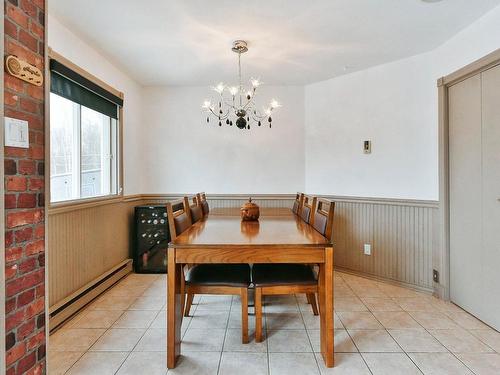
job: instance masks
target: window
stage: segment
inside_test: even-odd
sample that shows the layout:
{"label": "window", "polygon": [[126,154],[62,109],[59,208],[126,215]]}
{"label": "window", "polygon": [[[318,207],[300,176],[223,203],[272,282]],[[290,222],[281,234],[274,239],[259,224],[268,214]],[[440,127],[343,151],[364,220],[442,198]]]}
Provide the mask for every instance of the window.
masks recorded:
{"label": "window", "polygon": [[61,81],[67,79],[52,70],[51,75],[50,113],[50,174],[51,182],[50,186],[51,202],[57,202],[87,198],[115,195],[120,191],[119,187],[118,142],[119,137],[118,118],[118,108],[116,104],[103,103],[103,98],[88,90],[83,95],[77,91],[87,89],[80,85],[75,89],[76,83],[72,81]]}

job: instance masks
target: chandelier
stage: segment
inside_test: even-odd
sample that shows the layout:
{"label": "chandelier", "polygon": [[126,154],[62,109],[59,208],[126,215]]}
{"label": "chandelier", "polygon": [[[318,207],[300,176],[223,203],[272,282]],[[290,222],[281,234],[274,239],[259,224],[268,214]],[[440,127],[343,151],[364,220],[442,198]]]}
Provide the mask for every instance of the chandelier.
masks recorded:
{"label": "chandelier", "polygon": [[239,86],[227,86],[221,82],[212,89],[219,95],[216,101],[205,100],[202,107],[207,113],[206,121],[210,124],[210,117],[214,117],[220,127],[224,121],[226,125],[233,126],[233,120],[235,120],[235,125],[240,129],[250,129],[250,124],[251,120],[260,127],[266,119],[270,129],[272,126],[272,114],[273,110],[281,106],[276,99],[272,99],[268,107],[261,112],[256,107],[254,100],[258,87],[262,84],[259,79],[250,78],[250,88],[245,88],[242,83],[241,66],[241,54],[248,51],[247,41],[238,40],[233,43],[232,51],[238,54],[238,68]]}

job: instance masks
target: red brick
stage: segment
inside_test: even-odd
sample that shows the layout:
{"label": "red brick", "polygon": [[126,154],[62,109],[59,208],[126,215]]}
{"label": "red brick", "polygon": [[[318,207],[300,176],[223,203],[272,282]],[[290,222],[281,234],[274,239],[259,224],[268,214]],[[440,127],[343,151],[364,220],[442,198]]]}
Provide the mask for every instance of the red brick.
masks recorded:
{"label": "red brick", "polygon": [[43,86],[41,87],[32,85],[28,85],[26,91],[27,95],[34,98],[39,100],[43,100],[44,98],[44,91]]}
{"label": "red brick", "polygon": [[4,374],[7,375],[16,375],[16,369],[15,365],[7,369],[6,373]]}
{"label": "red brick", "polygon": [[17,310],[10,314],[6,317],[6,330],[7,332],[19,326],[24,321],[25,317],[25,310],[21,309],[23,310]]}
{"label": "red brick", "polygon": [[35,238],[43,238],[45,235],[45,225],[43,224],[41,224],[35,227]]}
{"label": "red brick", "polygon": [[20,275],[26,274],[33,271],[37,268],[37,259],[35,258],[28,258],[30,259],[24,261],[19,264],[18,269]]}
{"label": "red brick", "polygon": [[4,80],[5,88],[6,88],[15,92],[16,93],[24,93],[24,86],[25,86],[24,82],[19,79],[8,74],[4,74]]}
{"label": "red brick", "polygon": [[39,103],[31,99],[29,99],[21,98],[20,105],[21,110],[35,114],[39,114]]}
{"label": "red brick", "polygon": [[32,238],[33,234],[33,228],[31,227],[28,227],[15,231],[14,236],[15,234],[15,239],[16,243],[19,243],[24,242]]}
{"label": "red brick", "polygon": [[45,309],[45,297],[44,299],[43,297],[38,299],[29,305],[28,306],[26,310],[26,318],[30,318],[44,311]]}
{"label": "red brick", "polygon": [[5,18],[4,19],[4,30],[5,34],[10,36],[15,39],[17,39],[17,26],[12,22]]}
{"label": "red brick", "polygon": [[[39,363],[34,367],[28,371],[27,371],[25,375],[43,375],[45,372],[44,367],[45,369],[45,362],[43,361]],[[43,357],[41,357],[41,358],[45,358],[45,345],[42,346],[44,347],[40,347],[38,351],[40,353],[41,350],[43,351]],[[38,355],[40,362],[40,354]]]}
{"label": "red brick", "polygon": [[36,171],[36,162],[32,160],[19,160],[19,174],[28,175],[34,175]]}
{"label": "red brick", "polygon": [[26,191],[27,187],[27,181],[26,177],[12,176],[8,176],[7,179],[6,190],[9,191]]}
{"label": "red brick", "polygon": [[6,266],[5,271],[5,279],[7,280],[12,278],[16,276],[18,268],[17,264],[12,264],[14,265]]}
{"label": "red brick", "polygon": [[38,52],[38,40],[30,34],[23,29],[20,29],[19,34],[18,40],[24,46],[28,48],[32,51],[34,52]]}
{"label": "red brick", "polygon": [[[41,284],[36,287],[36,297],[39,298],[45,296],[45,285],[43,284]],[[42,327],[41,326],[39,321],[37,324],[38,328]],[[45,322],[43,319],[43,323]]]}
{"label": "red brick", "polygon": [[11,159],[5,159],[4,162],[4,171],[5,175],[16,175],[17,173],[17,165],[15,160]]}
{"label": "red brick", "polygon": [[32,211],[21,211],[17,212],[8,212],[7,215],[7,226],[8,228],[12,228],[28,224],[33,224],[34,218],[33,214],[34,215]]}
{"label": "red brick", "polygon": [[31,18],[35,18],[37,15],[37,11],[38,11],[36,7],[31,1],[27,0],[20,0],[20,5],[22,10]]}
{"label": "red brick", "polygon": [[45,135],[43,133],[39,132],[38,131],[35,135],[35,143],[38,145],[44,145],[45,141]]}
{"label": "red brick", "polygon": [[42,10],[44,10],[45,5],[45,1],[43,0],[33,0],[33,2],[36,6]]}
{"label": "red brick", "polygon": [[[17,299],[17,304],[18,308],[27,305],[35,300],[35,289],[31,289],[29,290],[24,292],[19,295]],[[33,323],[33,327],[34,329],[34,325]]]}
{"label": "red brick", "polygon": [[45,265],[45,252],[43,252],[38,255],[38,263],[40,268],[43,268]]}
{"label": "red brick", "polygon": [[4,104],[7,106],[16,107],[18,102],[19,98],[17,94],[6,90],[4,90]]}
{"label": "red brick", "polygon": [[29,19],[27,15],[20,9],[10,4],[7,4],[6,14],[10,19],[20,26],[26,29],[28,28],[28,21]]}
{"label": "red brick", "polygon": [[44,28],[42,27],[38,24],[34,22],[31,22],[30,25],[30,29],[31,33],[39,39],[42,40],[44,39]]}
{"label": "red brick", "polygon": [[12,312],[16,307],[16,299],[15,297],[10,299],[9,298],[6,302],[5,307],[5,313],[8,314]]}
{"label": "red brick", "polygon": [[45,332],[44,331],[40,332],[28,340],[27,346],[28,350],[34,349],[34,348],[44,344],[45,338]]}
{"label": "red brick", "polygon": [[28,150],[24,148],[13,147],[9,147],[7,145],[4,149],[4,155],[7,157],[12,157],[17,158],[22,157],[26,157],[28,153]]}
{"label": "red brick", "polygon": [[5,206],[6,209],[12,209],[16,208],[16,195],[14,194],[5,194],[4,198]]}
{"label": "red brick", "polygon": [[5,258],[6,263],[12,262],[18,260],[22,256],[23,248],[21,247],[16,247],[12,248],[7,248],[5,251]]}
{"label": "red brick", "polygon": [[6,353],[6,362],[7,366],[8,366],[15,362],[24,356],[26,352],[26,343],[22,342],[15,346]]}
{"label": "red brick", "polygon": [[45,156],[44,151],[45,153],[44,146],[38,145],[32,145],[29,150],[32,158],[38,160],[43,160]]}
{"label": "red brick", "polygon": [[7,212],[7,227],[12,228],[28,224],[34,224],[43,221],[44,216],[44,212],[41,208],[36,210],[32,210],[12,212]]}
{"label": "red brick", "polygon": [[29,190],[34,191],[42,190],[44,186],[44,179],[42,178],[37,178],[31,177],[29,180]]}
{"label": "red brick", "polygon": [[30,370],[36,363],[36,353],[37,352],[33,351],[20,360],[19,361],[17,365],[17,373],[21,375],[22,374],[26,374],[28,370]]}
{"label": "red brick", "polygon": [[44,270],[42,269],[21,277],[6,283],[6,296],[10,297],[23,291],[31,288],[38,284],[44,280]]}
{"label": "red brick", "polygon": [[27,322],[23,323],[17,330],[18,335],[18,339],[19,341],[23,340],[27,337],[32,335],[34,333],[35,329],[35,321],[36,320],[32,319]]}
{"label": "red brick", "polygon": [[43,240],[38,240],[34,242],[28,244],[25,249],[26,255],[28,256],[36,254],[43,252],[45,247],[44,240],[42,239]]}
{"label": "red brick", "polygon": [[18,198],[17,205],[18,208],[35,208],[37,203],[37,198],[36,194],[28,193],[20,193]]}
{"label": "red brick", "polygon": [[5,248],[10,248],[14,241],[14,231],[7,231],[5,234]]}
{"label": "red brick", "polygon": [[37,268],[37,262],[36,258],[28,258],[30,259],[26,260],[19,264],[18,269],[20,275],[22,275],[31,272]]}

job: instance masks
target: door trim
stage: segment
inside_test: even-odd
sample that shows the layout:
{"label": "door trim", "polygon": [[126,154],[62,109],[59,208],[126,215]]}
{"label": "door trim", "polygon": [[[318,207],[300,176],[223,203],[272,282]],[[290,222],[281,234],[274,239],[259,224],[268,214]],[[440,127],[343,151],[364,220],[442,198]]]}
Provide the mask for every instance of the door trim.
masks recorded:
{"label": "door trim", "polygon": [[439,153],[439,220],[440,224],[439,235],[440,246],[433,258],[434,269],[439,270],[440,274],[440,283],[434,283],[435,294],[446,300],[450,300],[450,213],[449,194],[450,190],[449,179],[449,117],[448,96],[449,88],[458,83],[475,75],[490,69],[500,64],[500,49],[497,50],[446,76],[442,77],[437,80],[438,92],[438,131]]}

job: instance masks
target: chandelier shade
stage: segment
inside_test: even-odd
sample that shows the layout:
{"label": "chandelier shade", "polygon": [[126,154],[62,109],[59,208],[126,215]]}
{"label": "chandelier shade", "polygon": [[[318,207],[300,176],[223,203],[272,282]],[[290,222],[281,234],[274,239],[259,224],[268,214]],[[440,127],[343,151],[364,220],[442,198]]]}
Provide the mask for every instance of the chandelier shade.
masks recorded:
{"label": "chandelier shade", "polygon": [[238,40],[233,43],[232,51],[238,54],[238,74],[239,82],[238,86],[229,86],[221,82],[212,88],[218,95],[215,100],[205,100],[202,107],[207,115],[206,122],[210,125],[210,118],[214,119],[220,127],[224,123],[229,126],[233,126],[233,121],[237,128],[242,129],[251,129],[250,123],[252,122],[258,126],[262,126],[263,122],[267,122],[270,129],[272,126],[272,114],[275,109],[281,106],[276,99],[272,99],[267,107],[260,111],[256,108],[255,99],[257,90],[262,83],[258,78],[251,78],[249,81],[249,86],[245,88],[242,81],[241,66],[241,55],[249,50],[246,41]]}

